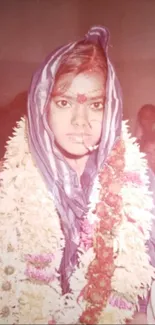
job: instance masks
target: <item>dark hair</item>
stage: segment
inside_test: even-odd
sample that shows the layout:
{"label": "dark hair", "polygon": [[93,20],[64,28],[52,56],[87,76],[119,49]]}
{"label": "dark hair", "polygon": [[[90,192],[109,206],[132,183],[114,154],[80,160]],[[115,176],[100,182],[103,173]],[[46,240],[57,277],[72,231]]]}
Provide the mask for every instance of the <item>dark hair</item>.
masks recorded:
{"label": "dark hair", "polygon": [[107,75],[107,59],[104,51],[102,47],[93,43],[87,41],[82,41],[77,44],[73,49],[63,56],[60,66],[58,68],[55,78],[55,86],[59,79],[62,75],[67,74],[69,75],[67,87],[69,83],[70,84],[74,77],[81,73],[85,71],[102,71],[105,77],[105,81],[106,83]]}
{"label": "dark hair", "polygon": [[139,122],[141,123],[141,122],[144,118],[144,114],[145,112],[149,112],[153,114],[155,114],[155,105],[150,104],[146,104],[142,106],[138,113],[138,116],[137,117]]}

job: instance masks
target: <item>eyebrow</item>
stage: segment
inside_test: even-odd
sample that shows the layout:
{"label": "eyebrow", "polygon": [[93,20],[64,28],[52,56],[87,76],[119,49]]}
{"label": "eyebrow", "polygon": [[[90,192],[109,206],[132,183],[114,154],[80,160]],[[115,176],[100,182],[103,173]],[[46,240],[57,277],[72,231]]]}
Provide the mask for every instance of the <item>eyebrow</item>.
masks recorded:
{"label": "eyebrow", "polygon": [[[68,99],[75,99],[76,101],[77,97],[78,94],[74,96],[72,95],[67,95],[63,93],[55,93],[51,96],[54,98],[55,97],[62,97]],[[91,96],[87,95],[88,100],[92,100],[105,99],[105,95]]]}

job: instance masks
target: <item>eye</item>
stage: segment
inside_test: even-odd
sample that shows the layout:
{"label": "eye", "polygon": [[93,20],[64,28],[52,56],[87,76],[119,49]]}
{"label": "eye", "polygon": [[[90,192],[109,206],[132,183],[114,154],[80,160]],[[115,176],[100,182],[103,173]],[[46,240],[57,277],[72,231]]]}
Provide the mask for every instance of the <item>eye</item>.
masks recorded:
{"label": "eye", "polygon": [[95,102],[90,105],[91,109],[96,110],[103,110],[104,107],[103,102]]}
{"label": "eye", "polygon": [[57,106],[60,108],[69,108],[71,106],[68,101],[63,99],[64,100],[60,100],[56,102]]}

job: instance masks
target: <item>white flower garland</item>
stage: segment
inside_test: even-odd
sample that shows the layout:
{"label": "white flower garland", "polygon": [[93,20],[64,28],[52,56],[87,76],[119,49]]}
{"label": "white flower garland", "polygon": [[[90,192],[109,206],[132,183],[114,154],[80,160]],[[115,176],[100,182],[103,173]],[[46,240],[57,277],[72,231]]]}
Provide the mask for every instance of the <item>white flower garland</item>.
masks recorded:
{"label": "white flower garland", "polygon": [[[69,282],[73,293],[62,296],[57,273],[61,260],[65,243],[58,216],[54,204],[38,171],[31,157],[28,146],[25,133],[25,119],[22,119],[15,130],[14,135],[8,142],[7,147],[6,160],[4,164],[4,169],[1,175],[2,180],[0,200],[0,282],[2,286],[0,293],[1,304],[0,309],[0,324],[46,324],[51,322],[67,324],[78,324],[80,316],[88,305],[80,295],[87,282],[85,277],[90,263],[94,258],[95,254],[92,246],[86,252],[79,248],[79,264]],[[129,136],[126,123],[123,123],[123,137],[126,145],[125,160],[125,171],[138,172],[143,182],[142,188],[137,188],[132,184],[124,184],[121,190],[124,217],[115,235],[114,242],[114,251],[118,252],[115,262],[116,266],[112,280],[112,294],[106,307],[100,316],[98,324],[109,324],[124,323],[126,318],[131,318],[138,303],[138,296],[142,297],[146,295],[154,274],[154,270],[150,265],[145,246],[146,241],[149,237],[152,216],[150,212],[153,204],[148,188],[148,178],[146,174],[147,167],[145,159],[139,151],[138,146]],[[97,177],[93,188],[90,200],[90,207],[87,218],[92,225],[98,221],[98,217],[93,212],[96,205],[99,201],[99,195],[101,186]],[[133,303],[132,308],[121,309],[117,307],[117,302],[120,298]],[[126,212],[131,216],[134,222],[127,221]],[[36,261],[44,264],[39,268]],[[40,278],[45,279],[44,283],[39,283]],[[31,277],[28,281],[27,273]],[[140,226],[144,232],[139,231]],[[55,280],[47,282],[50,278]],[[32,256],[32,262],[28,261]]]}

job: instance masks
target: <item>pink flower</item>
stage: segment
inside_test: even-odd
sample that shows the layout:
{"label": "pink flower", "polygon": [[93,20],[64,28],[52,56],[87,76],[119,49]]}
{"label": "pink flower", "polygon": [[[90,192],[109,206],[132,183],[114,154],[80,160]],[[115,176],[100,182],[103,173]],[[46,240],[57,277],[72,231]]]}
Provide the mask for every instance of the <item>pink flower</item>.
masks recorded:
{"label": "pink flower", "polygon": [[80,246],[86,250],[88,250],[92,245],[92,241],[93,229],[93,225],[90,224],[88,220],[89,219],[84,219],[81,223],[81,227],[80,242]]}
{"label": "pink flower", "polygon": [[48,325],[56,324],[56,321],[52,318],[49,322],[48,320]]}
{"label": "pink flower", "polygon": [[81,238],[80,247],[87,251],[90,247],[92,247],[93,242],[92,238],[88,238],[86,235],[82,234],[81,233],[81,237],[80,240]]}
{"label": "pink flower", "polygon": [[25,259],[27,262],[35,265],[35,267],[39,268],[43,268],[53,261],[54,257],[54,255],[52,254],[26,254],[25,257]]}
{"label": "pink flower", "polygon": [[81,223],[81,227],[82,231],[83,232],[87,234],[92,234],[93,229],[93,225],[91,224],[90,223],[88,219],[84,219]]}
{"label": "pink flower", "polygon": [[121,196],[117,195],[118,194],[109,193],[105,198],[106,205],[107,203],[111,208],[115,208],[119,212],[120,207],[121,209],[122,204],[122,200]]}
{"label": "pink flower", "polygon": [[142,227],[140,225],[138,228],[143,235],[144,233],[144,231]]}
{"label": "pink flower", "polygon": [[25,275],[29,278],[33,280],[35,280],[46,283],[47,284],[55,279],[55,275],[52,273],[47,273],[47,271],[42,270],[34,268],[35,267],[28,266],[25,272]]}
{"label": "pink flower", "polygon": [[109,300],[109,303],[111,306],[119,308],[119,309],[130,310],[132,309],[132,303],[129,302],[124,298],[114,295],[112,295]]}
{"label": "pink flower", "polygon": [[134,184],[140,186],[143,185],[143,183],[141,179],[139,174],[136,172],[125,172],[124,174],[123,181],[127,183],[128,182],[136,183]]}

